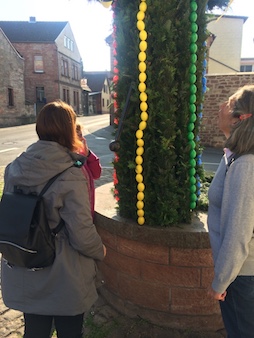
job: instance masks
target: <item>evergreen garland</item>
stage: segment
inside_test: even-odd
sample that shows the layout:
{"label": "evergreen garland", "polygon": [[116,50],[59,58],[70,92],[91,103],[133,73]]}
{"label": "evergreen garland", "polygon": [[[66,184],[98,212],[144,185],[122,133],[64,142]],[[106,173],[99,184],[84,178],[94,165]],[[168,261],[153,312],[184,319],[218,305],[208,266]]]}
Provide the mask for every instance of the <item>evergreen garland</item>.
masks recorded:
{"label": "evergreen garland", "polygon": [[[189,89],[190,43],[190,0],[173,0],[169,1],[153,0],[146,0],[147,8],[145,22],[148,35],[147,40],[148,47],[146,64],[148,105],[149,118],[144,133],[143,173],[145,188],[144,208],[146,224],[154,226],[168,226],[191,221],[189,181],[189,158],[190,148],[187,127],[189,123],[189,103],[190,93]],[[140,1],[116,0],[114,5],[116,32],[116,55],[119,80],[116,84],[118,110],[115,117],[120,117],[124,106],[129,86],[133,85],[133,90],[129,107],[121,136],[117,160],[114,162],[117,178],[115,186],[118,199],[120,216],[137,220],[137,189],[135,177],[136,138],[135,133],[140,120],[138,81],[139,72],[138,67],[139,40],[136,15],[138,10]],[[203,99],[202,88],[202,79],[204,52],[205,30],[206,25],[205,18],[206,1],[198,0],[198,27],[197,76],[197,108],[201,107]],[[194,133],[198,135],[200,120],[196,119]],[[199,176],[204,173],[201,165],[196,169]],[[200,154],[200,145],[196,142],[196,153]]]}

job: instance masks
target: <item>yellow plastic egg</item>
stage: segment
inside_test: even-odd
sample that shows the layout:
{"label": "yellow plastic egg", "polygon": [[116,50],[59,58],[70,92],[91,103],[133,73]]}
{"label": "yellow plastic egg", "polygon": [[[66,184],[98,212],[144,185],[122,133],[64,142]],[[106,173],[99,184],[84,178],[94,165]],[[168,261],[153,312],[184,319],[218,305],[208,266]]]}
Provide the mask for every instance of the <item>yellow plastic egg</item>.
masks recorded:
{"label": "yellow plastic egg", "polygon": [[141,82],[145,82],[147,77],[145,73],[144,74],[143,72],[139,74],[139,81]]}
{"label": "yellow plastic egg", "polygon": [[136,205],[137,207],[137,209],[143,209],[144,205],[144,202],[142,201],[137,201]]}
{"label": "yellow plastic egg", "polygon": [[144,52],[145,50],[146,52],[147,46],[147,42],[145,41],[141,41],[139,44],[139,49]]}
{"label": "yellow plastic egg", "polygon": [[146,66],[145,62],[140,62],[139,65],[139,71],[141,72],[145,72],[146,70]]}
{"label": "yellow plastic egg", "polygon": [[141,156],[141,154],[142,156],[144,152],[144,148],[142,147],[138,147],[136,150],[136,154]]}
{"label": "yellow plastic egg", "polygon": [[147,111],[148,107],[147,103],[145,102],[141,102],[140,105],[140,110],[143,112]]}
{"label": "yellow plastic egg", "polygon": [[138,223],[139,225],[143,225],[145,222],[145,221],[144,217],[138,217]]}
{"label": "yellow plastic egg", "polygon": [[148,119],[148,113],[144,111],[140,114],[140,116],[142,121],[147,121]]}
{"label": "yellow plastic egg", "polygon": [[139,98],[140,96],[140,101],[147,101],[147,94],[145,92],[141,92]]}
{"label": "yellow plastic egg", "polygon": [[136,164],[141,165],[143,163],[143,159],[142,156],[137,155],[135,160],[136,162]]}
{"label": "yellow plastic egg", "polygon": [[137,130],[136,133],[136,137],[137,139],[141,139],[143,136],[143,131],[141,130]]}
{"label": "yellow plastic egg", "polygon": [[136,180],[138,183],[142,183],[143,181],[143,175],[141,174],[137,174],[136,176]]}
{"label": "yellow plastic egg", "polygon": [[146,84],[144,83],[140,83],[138,87],[138,88],[140,92],[144,92],[146,89]]}
{"label": "yellow plastic egg", "polygon": [[137,23],[137,27],[139,31],[141,31],[145,29],[145,24],[143,20],[138,20]]}
{"label": "yellow plastic egg", "polygon": [[145,30],[141,30],[143,31],[140,31],[139,36],[140,40],[145,41],[147,38],[147,32]]}
{"label": "yellow plastic egg", "polygon": [[144,199],[144,193],[142,192],[138,192],[137,194],[137,198],[139,201],[143,201]]}
{"label": "yellow plastic egg", "polygon": [[[140,165],[136,165],[136,169],[135,170],[137,174],[141,174],[143,170],[143,167]],[[142,178],[142,175],[141,176]]]}
{"label": "yellow plastic egg", "polygon": [[138,187],[137,187],[139,192],[143,192],[145,190],[145,186],[144,183],[140,182],[142,183],[138,183]]}
{"label": "yellow plastic egg", "polygon": [[143,147],[144,145],[144,140],[142,139],[138,139],[137,142],[136,142],[138,147]]}
{"label": "yellow plastic egg", "polygon": [[146,128],[147,124],[145,121],[141,121],[139,124],[139,128],[140,130],[144,130]]}
{"label": "yellow plastic egg", "polygon": [[144,52],[140,52],[138,56],[138,58],[140,62],[144,62],[146,59],[146,53]]}
{"label": "yellow plastic egg", "polygon": [[143,217],[144,215],[144,210],[140,209],[138,211],[137,209],[137,214],[139,217]]}
{"label": "yellow plastic egg", "polygon": [[139,6],[139,10],[145,12],[147,8],[147,4],[145,2],[141,2]]}
{"label": "yellow plastic egg", "polygon": [[139,11],[137,14],[137,19],[138,21],[143,20],[144,20],[145,17],[145,13],[143,11]]}

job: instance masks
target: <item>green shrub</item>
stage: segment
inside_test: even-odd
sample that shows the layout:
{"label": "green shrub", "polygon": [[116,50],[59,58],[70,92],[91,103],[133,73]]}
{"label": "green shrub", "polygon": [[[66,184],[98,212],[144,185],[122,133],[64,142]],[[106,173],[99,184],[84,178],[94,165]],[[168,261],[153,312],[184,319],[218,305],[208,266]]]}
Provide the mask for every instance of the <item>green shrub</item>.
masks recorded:
{"label": "green shrub", "polygon": [[201,188],[200,190],[201,192],[198,203],[197,208],[198,211],[207,211],[208,209],[208,190],[211,182],[214,176],[214,173],[209,172],[205,172],[204,176],[201,182]]}

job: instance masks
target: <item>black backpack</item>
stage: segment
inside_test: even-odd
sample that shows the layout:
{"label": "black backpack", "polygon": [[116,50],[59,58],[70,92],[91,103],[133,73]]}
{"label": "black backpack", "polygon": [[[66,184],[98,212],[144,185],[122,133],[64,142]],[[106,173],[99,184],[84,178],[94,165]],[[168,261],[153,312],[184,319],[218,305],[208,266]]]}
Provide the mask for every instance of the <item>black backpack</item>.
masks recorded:
{"label": "black backpack", "polygon": [[31,194],[24,194],[21,190],[16,187],[12,193],[7,192],[3,194],[0,205],[0,251],[4,259],[12,266],[24,267],[30,269],[40,269],[52,265],[55,258],[55,237],[62,228],[65,222],[61,220],[55,229],[50,229],[45,211],[43,196],[52,183],[63,173],[61,172],[49,180],[39,195]]}

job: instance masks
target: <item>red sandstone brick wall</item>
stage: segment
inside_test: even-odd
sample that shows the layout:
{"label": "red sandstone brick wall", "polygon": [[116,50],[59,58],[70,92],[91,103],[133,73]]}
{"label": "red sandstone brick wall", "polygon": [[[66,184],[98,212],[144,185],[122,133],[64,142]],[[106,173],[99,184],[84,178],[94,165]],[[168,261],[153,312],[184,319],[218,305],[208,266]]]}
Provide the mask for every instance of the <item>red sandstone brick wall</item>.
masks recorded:
{"label": "red sandstone brick wall", "polygon": [[237,73],[235,74],[211,75],[207,75],[207,86],[208,90],[205,96],[203,114],[200,133],[201,144],[204,146],[217,147],[221,148],[224,144],[225,139],[223,134],[218,128],[218,112],[220,104],[227,100],[230,95],[231,95],[240,87],[247,84],[254,84],[254,73]]}
{"label": "red sandstone brick wall", "polygon": [[134,304],[151,310],[160,311],[173,315],[212,315],[218,313],[218,306],[217,302],[211,302],[207,297],[207,287],[210,285],[213,274],[213,263],[210,249],[196,249],[172,248],[160,245],[143,243],[135,241],[114,235],[104,229],[98,227],[98,231],[107,247],[107,255],[102,263],[99,264],[100,270],[103,274],[107,287],[113,294],[117,295],[123,300],[127,300]]}
{"label": "red sandstone brick wall", "polygon": [[[25,59],[25,81],[26,99],[32,103],[36,102],[36,87],[45,87],[45,95],[47,102],[49,102],[59,98],[60,97],[59,88],[58,82],[59,82],[57,51],[55,44],[49,44],[17,43],[13,43],[14,46]],[[34,73],[34,55],[41,55],[45,57],[43,59],[44,63],[44,73]]]}

